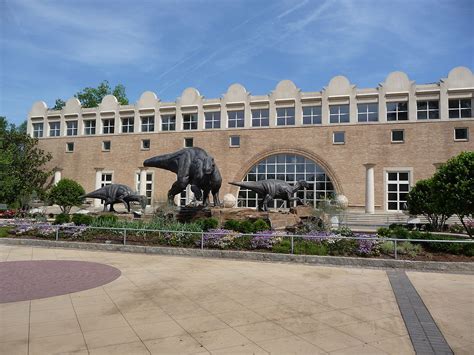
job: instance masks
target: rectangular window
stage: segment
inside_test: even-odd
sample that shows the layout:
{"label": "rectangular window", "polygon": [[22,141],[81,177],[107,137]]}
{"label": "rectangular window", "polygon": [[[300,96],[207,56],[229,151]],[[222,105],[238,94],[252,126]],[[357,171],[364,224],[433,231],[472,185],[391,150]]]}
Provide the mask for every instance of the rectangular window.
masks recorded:
{"label": "rectangular window", "polygon": [[333,144],[345,144],[345,133],[344,131],[341,131],[337,132],[333,132]]}
{"label": "rectangular window", "polygon": [[253,109],[251,110],[252,120],[252,127],[268,127],[269,125],[269,109]]}
{"label": "rectangular window", "polygon": [[440,118],[439,113],[439,101],[417,101],[417,118],[418,120],[429,119],[438,119]]}
{"label": "rectangular window", "polygon": [[33,123],[33,137],[38,138],[43,137],[43,123]]}
{"label": "rectangular window", "polygon": [[60,136],[60,122],[50,122],[49,125],[50,127],[49,136],[52,137]]}
{"label": "rectangular window", "polygon": [[221,115],[220,111],[215,111],[217,112],[205,112],[205,129],[219,129],[221,126]]}
{"label": "rectangular window", "polygon": [[84,123],[84,134],[87,135],[94,135],[96,132],[96,120],[85,120]]}
{"label": "rectangular window", "polygon": [[285,108],[278,108],[276,109],[277,113],[277,126],[280,126],[295,125],[295,108],[293,107],[287,107]]}
{"label": "rectangular window", "polygon": [[78,133],[78,121],[67,121],[66,124],[66,132],[67,136],[76,136]]}
{"label": "rectangular window", "polygon": [[404,101],[405,102],[389,102],[386,104],[387,108],[387,121],[393,121],[408,120],[408,102]]}
{"label": "rectangular window", "polygon": [[197,130],[198,128],[198,117],[196,113],[192,113],[194,114],[183,114],[183,130]]}
{"label": "rectangular window", "polygon": [[72,142],[67,142],[66,145],[66,152],[73,152],[74,150],[74,143]]}
{"label": "rectangular window", "polygon": [[184,147],[188,148],[193,147],[193,138],[184,138]]}
{"label": "rectangular window", "polygon": [[462,128],[455,128],[454,131],[454,140],[457,141],[468,141],[469,139],[469,132],[468,128],[464,127]]}
{"label": "rectangular window", "polygon": [[407,196],[410,188],[410,184],[409,177],[410,173],[407,171],[401,172],[387,172],[387,210],[394,211],[401,211],[406,209]]}
{"label": "rectangular window", "polygon": [[147,172],[146,174],[146,178],[145,195],[147,199],[147,205],[151,205],[152,201],[153,191],[153,173],[151,172]]}
{"label": "rectangular window", "polygon": [[404,141],[404,130],[392,130],[391,133],[391,142],[394,143],[403,143]]}
{"label": "rectangular window", "polygon": [[229,111],[227,112],[228,116],[228,127],[231,128],[240,128],[244,127],[244,110],[240,110],[238,111]]}
{"label": "rectangular window", "polygon": [[358,113],[358,122],[374,122],[378,121],[378,103],[369,103],[365,104],[359,104],[357,105]]}
{"label": "rectangular window", "polygon": [[310,125],[321,124],[322,120],[321,117],[321,106],[305,106],[307,107],[303,107],[303,124],[306,125]]}
{"label": "rectangular window", "polygon": [[154,116],[144,116],[146,117],[141,117],[141,131],[144,132],[154,132],[154,124],[155,120]]}
{"label": "rectangular window", "polygon": [[162,115],[161,118],[161,130],[164,131],[175,131],[176,129],[176,116],[174,115]]}
{"label": "rectangular window", "polygon": [[104,119],[102,120],[103,126],[103,134],[112,134],[114,133],[114,129],[115,121],[114,119]]}
{"label": "rectangular window", "polygon": [[102,173],[101,178],[101,187],[103,187],[107,185],[111,185],[112,183],[113,174],[111,173]]}
{"label": "rectangular window", "polygon": [[230,136],[230,147],[240,147],[240,136]]}
{"label": "rectangular window", "polygon": [[125,117],[127,118],[122,118],[122,133],[133,133],[134,131],[134,118],[132,117]]}
{"label": "rectangular window", "polygon": [[148,139],[143,139],[141,142],[141,149],[144,150],[149,150],[150,148],[150,140]]}
{"label": "rectangular window", "polygon": [[102,150],[105,151],[110,151],[111,147],[111,142],[109,141],[103,141],[102,144]]}
{"label": "rectangular window", "polygon": [[329,106],[330,112],[330,123],[347,123],[350,121],[349,110],[349,106],[350,105],[347,104],[343,105],[333,105]]}
{"label": "rectangular window", "polygon": [[471,99],[450,99],[449,102],[449,118],[471,118],[472,114]]}

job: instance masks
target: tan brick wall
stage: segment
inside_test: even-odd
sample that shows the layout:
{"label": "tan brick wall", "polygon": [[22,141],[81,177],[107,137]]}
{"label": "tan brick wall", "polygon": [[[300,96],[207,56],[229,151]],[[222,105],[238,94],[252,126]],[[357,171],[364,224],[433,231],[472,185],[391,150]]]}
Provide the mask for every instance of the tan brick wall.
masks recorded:
{"label": "tan brick wall", "polygon": [[[237,188],[228,184],[229,181],[241,180],[245,174],[259,159],[275,152],[297,152],[315,160],[326,168],[339,192],[347,196],[351,206],[365,206],[365,163],[375,163],[375,201],[376,209],[383,208],[384,198],[384,184],[383,169],[387,167],[409,167],[413,169],[413,181],[429,177],[435,170],[434,164],[443,162],[463,151],[474,150],[473,140],[466,142],[455,142],[453,138],[454,127],[469,127],[470,133],[474,133],[474,121],[450,121],[362,124],[327,126],[224,130],[124,134],[120,135],[79,137],[63,137],[40,139],[40,147],[52,153],[54,158],[48,166],[63,168],[62,176],[76,180],[88,191],[95,189],[95,167],[114,172],[114,182],[126,184],[134,188],[134,172],[139,170],[144,160],[150,157],[182,149],[184,137],[194,137],[194,146],[202,148],[214,156],[223,178],[223,184],[220,194],[222,198],[226,192],[236,194]],[[175,174],[162,170],[149,168],[150,172],[155,170],[154,201],[165,200],[167,191],[175,179]],[[391,129],[405,129],[405,144],[391,144]],[[333,131],[346,131],[346,145],[332,145],[332,135]],[[230,135],[241,135],[241,148],[229,148],[229,139]],[[146,138],[151,140],[151,150],[141,151],[141,140]],[[102,152],[102,144],[103,140],[110,140],[112,145],[111,152]],[[66,153],[66,142],[75,142],[75,149],[73,153]]]}

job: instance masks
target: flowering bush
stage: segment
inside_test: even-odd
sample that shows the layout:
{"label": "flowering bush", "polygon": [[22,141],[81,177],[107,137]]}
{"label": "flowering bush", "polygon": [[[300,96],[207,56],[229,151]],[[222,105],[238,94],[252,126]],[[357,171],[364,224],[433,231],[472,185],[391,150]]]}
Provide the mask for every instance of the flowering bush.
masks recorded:
{"label": "flowering bush", "polygon": [[377,255],[379,254],[380,250],[379,251],[380,242],[378,239],[377,235],[371,234],[356,234],[357,237],[371,238],[369,239],[358,239],[357,242],[358,243],[357,254],[362,256]]}
{"label": "flowering bush", "polygon": [[[226,229],[211,229],[203,234],[203,246],[206,247],[212,248],[227,249],[233,245],[236,238],[241,237],[238,233],[234,231]],[[197,239],[196,244],[200,245],[201,241]]]}
{"label": "flowering bush", "polygon": [[4,211],[0,211],[0,218],[14,218],[16,216],[17,212],[14,210],[2,210]]}
{"label": "flowering bush", "polygon": [[251,240],[251,247],[254,249],[272,249],[273,246],[277,243],[281,241],[283,236],[284,236],[284,233],[280,233],[269,230],[268,230],[258,232],[254,235]]}

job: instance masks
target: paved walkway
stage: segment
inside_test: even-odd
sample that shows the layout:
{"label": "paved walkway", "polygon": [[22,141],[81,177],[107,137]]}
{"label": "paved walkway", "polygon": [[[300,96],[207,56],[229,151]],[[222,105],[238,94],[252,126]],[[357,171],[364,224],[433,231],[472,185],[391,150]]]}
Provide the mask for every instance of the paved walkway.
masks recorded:
{"label": "paved walkway", "polygon": [[[123,274],[111,283],[90,290],[37,300],[0,304],[0,354],[57,354],[61,353],[88,354],[210,354],[254,353],[259,354],[326,354],[410,354],[414,351],[385,270],[358,269],[166,256],[8,246],[0,246],[0,261],[29,260],[78,260],[104,263],[120,269]],[[457,353],[473,353],[472,332],[474,300],[473,276],[426,273],[408,273],[410,278],[432,314],[451,347]],[[443,303],[450,310],[455,312],[443,311]]]}

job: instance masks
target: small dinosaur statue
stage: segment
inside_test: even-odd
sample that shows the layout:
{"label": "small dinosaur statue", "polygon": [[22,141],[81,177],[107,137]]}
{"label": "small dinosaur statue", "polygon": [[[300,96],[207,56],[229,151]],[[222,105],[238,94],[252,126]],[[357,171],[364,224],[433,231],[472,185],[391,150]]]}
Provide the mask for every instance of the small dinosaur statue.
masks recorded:
{"label": "small dinosaur statue", "polygon": [[138,195],[133,192],[128,186],[121,184],[111,184],[102,187],[85,195],[81,196],[83,198],[96,198],[100,199],[104,201],[104,211],[108,210],[107,209],[107,205],[110,205],[110,212],[115,212],[113,207],[115,203],[123,203],[130,213],[130,202],[135,201],[140,203],[143,210],[146,206],[146,197],[142,195]]}
{"label": "small dinosaur statue", "polygon": [[177,174],[177,180],[168,192],[168,199],[171,204],[175,195],[184,191],[189,183],[197,200],[203,200],[203,206],[209,205],[209,193],[212,192],[214,206],[220,206],[219,192],[222,182],[221,176],[213,157],[208,154],[205,150],[197,147],[192,148],[185,148],[173,153],[153,157],[144,161],[143,165],[147,167],[153,167],[167,170]]}
{"label": "small dinosaur statue", "polygon": [[251,190],[255,192],[260,196],[264,196],[259,203],[259,210],[267,211],[269,202],[274,199],[281,199],[285,200],[289,203],[291,201],[297,201],[304,205],[304,202],[298,197],[293,197],[293,194],[301,188],[309,188],[309,184],[305,181],[302,180],[297,182],[293,186],[282,180],[270,179],[266,180],[241,182],[229,182],[229,184],[237,186]]}

